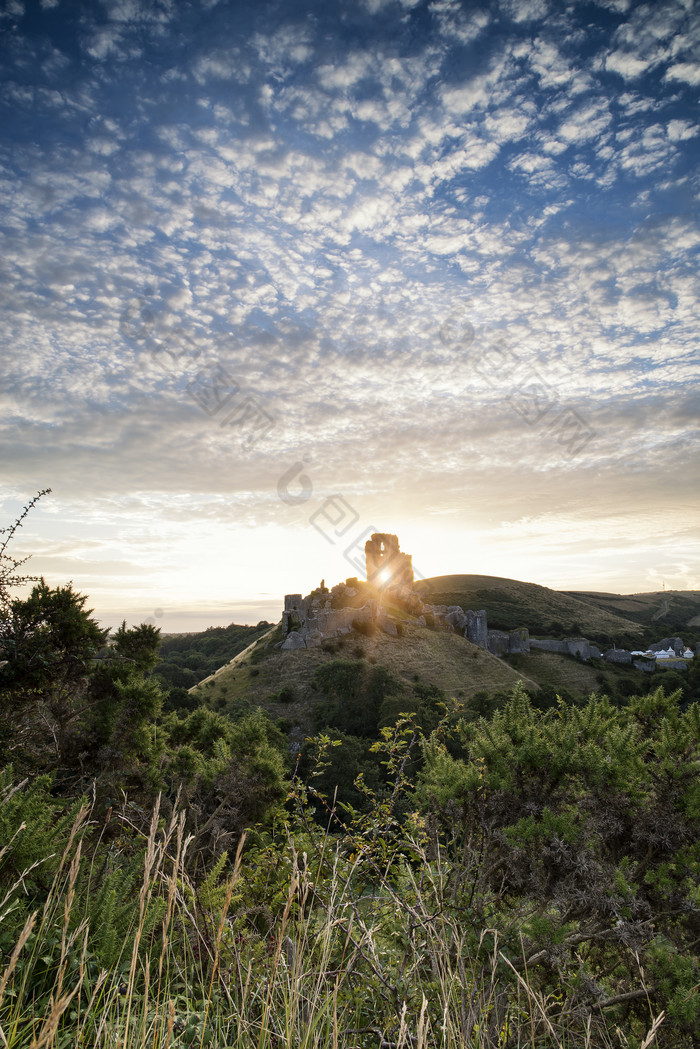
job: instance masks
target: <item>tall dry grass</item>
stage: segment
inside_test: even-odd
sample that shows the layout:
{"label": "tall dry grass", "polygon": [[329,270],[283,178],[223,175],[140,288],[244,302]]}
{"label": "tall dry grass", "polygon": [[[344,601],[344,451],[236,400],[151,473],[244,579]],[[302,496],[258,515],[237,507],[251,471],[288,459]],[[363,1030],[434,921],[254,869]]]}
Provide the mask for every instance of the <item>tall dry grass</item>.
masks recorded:
{"label": "tall dry grass", "polygon": [[[99,851],[85,858],[87,808],[79,812],[43,905],[27,915],[0,974],[0,1045],[8,1049],[174,1049],[206,1046],[218,1049],[483,1049],[526,1047],[533,1049],[650,1049],[664,1016],[650,1017],[648,1034],[640,1043],[591,1012],[585,1025],[564,1013],[559,1000],[536,993],[525,971],[505,955],[498,930],[484,928],[476,939],[461,915],[447,904],[447,868],[441,856],[420,854],[420,844],[399,877],[379,874],[370,890],[358,891],[360,857],[348,857],[342,842],[326,836],[313,856],[300,851],[288,840],[286,898],[263,933],[240,914],[249,874],[241,848],[217,889],[215,904],[201,900],[184,867],[188,845],[183,816],[176,812],[162,825],[157,805],[142,849],[143,875],[131,926],[116,965],[98,970],[91,947],[96,930],[90,927],[90,887],[97,883]],[[0,909],[0,923],[11,923],[27,877],[25,872],[6,891]],[[149,929],[148,909],[156,898],[162,911],[158,925]]]}

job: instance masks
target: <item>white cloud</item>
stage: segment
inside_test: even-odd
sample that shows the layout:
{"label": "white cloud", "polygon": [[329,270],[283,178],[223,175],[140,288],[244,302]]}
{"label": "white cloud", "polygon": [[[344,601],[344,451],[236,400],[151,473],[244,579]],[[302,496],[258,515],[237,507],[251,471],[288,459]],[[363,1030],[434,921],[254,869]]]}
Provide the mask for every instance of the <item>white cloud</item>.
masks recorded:
{"label": "white cloud", "polygon": [[441,36],[450,42],[458,42],[462,44],[468,44],[477,39],[488,26],[491,16],[487,11],[469,11],[457,0],[433,0],[429,4],[429,9],[432,15],[436,18]]}
{"label": "white cloud", "polygon": [[680,62],[674,64],[667,69],[665,76],[666,79],[677,80],[684,82],[692,86],[697,86],[700,82],[700,63],[686,62]]}
{"label": "white cloud", "polygon": [[511,162],[511,168],[521,170],[529,174],[542,171],[553,171],[554,167],[551,158],[540,155],[531,153],[526,153],[515,157]]}
{"label": "white cloud", "polygon": [[273,33],[258,33],[253,36],[252,42],[261,60],[271,67],[283,69],[289,66],[305,62],[312,57],[314,50],[308,26],[292,25],[282,27]]}
{"label": "white cloud", "polygon": [[201,84],[205,83],[211,79],[232,80],[242,83],[247,82],[251,75],[251,65],[241,54],[237,48],[211,50],[195,60],[192,67],[192,71],[195,78]]}
{"label": "white cloud", "polygon": [[548,0],[501,0],[501,7],[504,12],[516,22],[526,22],[545,18],[549,10],[549,5]]}
{"label": "white cloud", "polygon": [[581,72],[571,64],[558,48],[549,40],[545,40],[540,37],[534,41],[533,46],[524,51],[533,69],[538,75],[541,87],[552,89],[570,87],[577,93],[585,89],[590,80],[589,76],[582,78]]}
{"label": "white cloud", "polygon": [[697,136],[700,132],[700,128],[697,124],[693,124],[689,121],[685,120],[676,119],[669,121],[667,128],[667,134],[670,140],[674,142],[684,141]]}
{"label": "white cloud", "polygon": [[681,0],[661,0],[661,2],[636,4],[633,8],[629,18],[622,22],[615,34],[615,39],[630,47],[641,49],[646,48],[655,43],[683,34],[683,30],[688,14],[687,5]]}
{"label": "white cloud", "polygon": [[443,91],[442,100],[449,113],[460,116],[470,114],[474,109],[482,108],[487,104],[489,97],[490,77],[482,75],[474,78],[464,85],[447,88]]}
{"label": "white cloud", "polygon": [[608,55],[605,60],[605,68],[609,71],[617,73],[626,79],[634,79],[646,73],[655,63],[651,59],[638,57],[633,53],[617,51]]}
{"label": "white cloud", "polygon": [[534,107],[530,104],[523,104],[520,110],[513,108],[498,110],[488,114],[484,122],[485,127],[490,136],[498,142],[516,141],[522,138],[527,130],[532,125],[533,116],[531,111]]}
{"label": "white cloud", "polygon": [[675,151],[671,145],[663,127],[658,124],[647,126],[640,135],[635,131],[629,142],[616,152],[616,160],[624,168],[630,170],[637,176],[641,176],[668,164]]}
{"label": "white cloud", "polygon": [[357,52],[349,56],[344,63],[332,65],[328,64],[320,66],[317,73],[318,79],[321,85],[328,90],[340,89],[345,90],[354,85],[369,74],[376,67],[376,62],[370,54],[365,52]]}
{"label": "white cloud", "polygon": [[558,127],[557,134],[571,144],[575,144],[601,135],[612,121],[612,117],[604,101],[593,101],[569,115]]}
{"label": "white cloud", "polygon": [[122,61],[140,56],[142,52],[142,45],[134,39],[130,40],[129,25],[123,22],[115,22],[111,21],[103,25],[95,26],[86,34],[83,45],[88,54],[96,60],[116,59]]}

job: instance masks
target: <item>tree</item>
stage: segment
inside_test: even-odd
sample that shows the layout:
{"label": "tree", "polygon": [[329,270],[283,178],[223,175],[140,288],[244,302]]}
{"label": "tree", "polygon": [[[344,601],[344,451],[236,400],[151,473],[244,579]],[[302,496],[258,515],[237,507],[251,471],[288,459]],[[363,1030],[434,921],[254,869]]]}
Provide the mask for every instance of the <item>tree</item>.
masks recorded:
{"label": "tree", "polygon": [[86,686],[83,706],[74,732],[72,752],[64,755],[65,760],[78,768],[82,777],[94,777],[109,794],[115,784],[149,795],[160,786],[160,761],[166,742],[158,732],[157,724],[165,696],[159,681],[151,672],[159,659],[160,629],[148,624],[128,628],[124,620],[108,646],[93,663]]}
{"label": "tree", "polygon": [[2,712],[4,746],[12,752],[19,743],[27,756],[32,753],[51,767],[65,760],[70,733],[88,700],[88,682],[97,653],[106,641],[108,630],[102,629],[85,606],[87,597],[74,591],[71,584],[51,589],[42,577],[27,598],[10,600],[0,620],[0,643],[8,663],[2,670],[4,690]]}
{"label": "tree", "polygon": [[160,637],[160,629],[150,624],[144,623],[127,630],[125,619],[113,638],[113,650],[124,658],[130,660],[142,671],[146,673],[152,671],[159,661]]}

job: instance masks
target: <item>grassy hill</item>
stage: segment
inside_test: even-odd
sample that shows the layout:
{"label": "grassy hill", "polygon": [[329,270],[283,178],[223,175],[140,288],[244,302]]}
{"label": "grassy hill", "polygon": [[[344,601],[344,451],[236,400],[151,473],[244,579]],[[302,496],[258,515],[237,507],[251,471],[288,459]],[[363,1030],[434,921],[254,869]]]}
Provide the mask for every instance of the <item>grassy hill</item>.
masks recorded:
{"label": "grassy hill", "polygon": [[561,637],[580,634],[594,641],[598,640],[605,644],[614,642],[619,646],[639,643],[644,632],[640,622],[620,611],[598,605],[577,595],[556,591],[537,584],[490,576],[467,574],[434,577],[417,582],[416,589],[425,599],[435,604],[458,604],[467,609],[486,609],[490,629],[510,629],[525,625],[534,637]]}
{"label": "grassy hill", "polygon": [[365,661],[385,668],[402,684],[405,695],[410,695],[418,685],[432,685],[466,703],[475,692],[511,689],[520,679],[529,688],[538,688],[537,683],[522,669],[515,670],[504,662],[463,638],[445,631],[436,631],[411,623],[405,623],[403,637],[392,637],[379,632],[369,637],[354,633],[338,640],[326,642],[319,648],[285,651],[274,648],[274,643],[282,638],[281,627],[273,628],[208,679],[199,683],[191,692],[202,695],[208,705],[225,712],[227,707],[245,701],[264,707],[273,715],[294,723],[303,734],[311,731],[313,706],[319,697],[311,683],[317,666],[336,659]]}
{"label": "grassy hill", "polygon": [[[395,618],[402,621],[402,637],[391,637],[380,632],[368,637],[356,632],[313,649],[283,652],[273,646],[282,638],[282,625],[254,628],[248,645],[231,660],[190,689],[190,693],[223,713],[260,705],[274,717],[284,719],[296,737],[314,731],[314,707],[321,698],[312,681],[318,666],[333,660],[355,660],[385,668],[401,683],[402,695],[410,698],[423,686],[434,686],[466,706],[477,691],[504,692],[521,679],[527,688],[553,690],[584,698],[595,691],[628,694],[638,688],[644,690],[652,683],[633,668],[613,666],[598,660],[585,664],[570,656],[534,651],[529,655],[497,658],[456,635],[419,626],[397,608],[391,608]],[[490,628],[505,629],[527,626],[532,636],[561,637],[581,634],[600,644],[635,647],[683,628],[684,639],[700,633],[700,592],[672,592],[665,594],[618,595],[592,592],[559,592],[533,583],[482,575],[449,575],[419,581],[417,588],[423,597],[433,603],[486,609]]]}
{"label": "grassy hill", "polygon": [[654,639],[679,633],[685,641],[700,640],[700,591],[669,591],[622,595],[600,592],[572,592],[566,592],[573,598],[599,610],[634,621],[645,628],[645,635],[653,635]]}

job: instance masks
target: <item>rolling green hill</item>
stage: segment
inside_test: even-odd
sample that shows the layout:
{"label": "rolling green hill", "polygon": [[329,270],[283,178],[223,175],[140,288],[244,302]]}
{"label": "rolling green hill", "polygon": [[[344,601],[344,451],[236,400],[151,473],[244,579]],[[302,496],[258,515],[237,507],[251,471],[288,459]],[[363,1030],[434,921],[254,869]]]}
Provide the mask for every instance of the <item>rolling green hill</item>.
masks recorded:
{"label": "rolling green hill", "polygon": [[640,622],[619,612],[600,606],[569,593],[559,592],[537,584],[490,576],[466,574],[434,577],[417,582],[416,588],[423,598],[434,604],[457,604],[465,608],[476,610],[484,608],[487,614],[489,628],[506,630],[526,625],[534,637],[561,637],[581,634],[592,641],[621,646],[640,643],[643,632]]}
{"label": "rolling green hill", "polygon": [[700,640],[700,591],[668,591],[623,595],[599,592],[572,592],[566,592],[573,598],[598,609],[636,622],[645,627],[645,634],[657,639],[679,632],[685,641]]}

